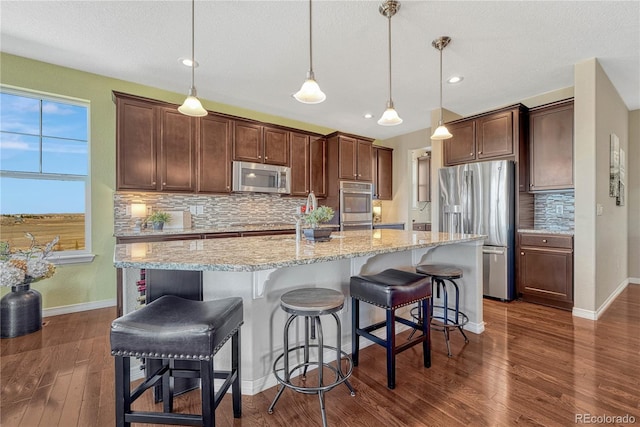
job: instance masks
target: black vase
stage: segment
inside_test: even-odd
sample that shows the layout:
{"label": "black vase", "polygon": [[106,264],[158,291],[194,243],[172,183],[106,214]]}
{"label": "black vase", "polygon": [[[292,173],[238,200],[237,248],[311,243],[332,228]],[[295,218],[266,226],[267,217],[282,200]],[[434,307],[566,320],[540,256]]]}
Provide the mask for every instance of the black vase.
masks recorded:
{"label": "black vase", "polygon": [[3,297],[0,301],[1,338],[12,338],[28,334],[40,330],[42,326],[42,307],[41,294],[37,291],[30,288],[30,283],[24,283],[11,287],[12,291]]}
{"label": "black vase", "polygon": [[306,228],[302,230],[307,241],[321,242],[329,241],[332,230],[329,228]]}

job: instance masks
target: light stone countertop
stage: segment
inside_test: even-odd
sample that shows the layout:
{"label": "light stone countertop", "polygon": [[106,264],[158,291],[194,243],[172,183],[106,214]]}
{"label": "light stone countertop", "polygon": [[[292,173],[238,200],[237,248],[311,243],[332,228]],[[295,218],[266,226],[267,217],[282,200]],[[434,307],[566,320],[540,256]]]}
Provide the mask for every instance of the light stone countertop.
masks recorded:
{"label": "light stone countertop", "polygon": [[518,229],[519,234],[520,233],[537,234],[549,234],[564,235],[568,235],[572,236],[574,235],[574,231],[561,231],[557,230],[541,229]]}
{"label": "light stone countertop", "polygon": [[179,229],[172,229],[154,230],[150,227],[137,232],[132,228],[117,230],[114,234],[115,237],[168,236],[175,235],[205,234],[214,233],[244,232],[261,231],[295,230],[295,223],[263,223],[259,224],[241,224],[218,227]]}
{"label": "light stone countertop", "polygon": [[397,230],[380,229],[376,230],[334,232],[329,242],[310,242],[303,239],[297,243],[294,235],[260,236],[253,237],[171,241],[165,242],[116,244],[114,254],[114,266],[118,268],[139,268],[200,271],[256,271],[323,262],[444,245],[485,240],[485,236]]}

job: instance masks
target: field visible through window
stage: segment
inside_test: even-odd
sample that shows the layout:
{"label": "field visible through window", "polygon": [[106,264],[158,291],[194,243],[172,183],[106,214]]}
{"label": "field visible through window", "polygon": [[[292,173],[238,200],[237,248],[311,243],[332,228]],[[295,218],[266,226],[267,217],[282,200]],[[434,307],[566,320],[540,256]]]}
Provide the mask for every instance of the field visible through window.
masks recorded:
{"label": "field visible through window", "polygon": [[8,241],[11,247],[17,249],[25,249],[29,247],[30,241],[24,234],[28,232],[32,234],[38,242],[43,244],[52,240],[56,236],[61,237],[54,251],[85,250],[85,214],[79,214],[45,214],[1,215],[0,226],[0,241]]}

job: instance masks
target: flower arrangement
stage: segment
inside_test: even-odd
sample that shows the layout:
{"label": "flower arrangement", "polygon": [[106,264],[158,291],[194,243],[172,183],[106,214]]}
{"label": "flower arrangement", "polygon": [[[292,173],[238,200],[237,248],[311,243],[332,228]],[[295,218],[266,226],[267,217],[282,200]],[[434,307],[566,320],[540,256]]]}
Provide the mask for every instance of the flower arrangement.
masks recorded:
{"label": "flower arrangement", "polygon": [[317,208],[310,210],[310,212],[306,213],[305,221],[313,228],[317,227],[319,223],[323,223],[328,221],[332,219],[334,215],[334,211],[331,207],[325,206],[321,206]]}
{"label": "flower arrangement", "polygon": [[46,259],[60,240],[58,235],[50,242],[44,246],[38,245],[34,236],[30,233],[25,233],[26,237],[30,239],[31,243],[29,248],[25,250],[12,250],[8,242],[0,242],[0,285],[5,286],[17,286],[23,283],[31,283],[51,277],[55,272],[55,265]]}

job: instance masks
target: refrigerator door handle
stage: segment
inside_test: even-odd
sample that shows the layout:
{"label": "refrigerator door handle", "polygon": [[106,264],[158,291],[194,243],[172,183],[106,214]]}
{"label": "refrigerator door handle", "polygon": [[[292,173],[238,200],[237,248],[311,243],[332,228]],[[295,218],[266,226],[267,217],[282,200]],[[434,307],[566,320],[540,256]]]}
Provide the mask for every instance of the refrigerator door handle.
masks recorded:
{"label": "refrigerator door handle", "polygon": [[493,249],[483,248],[482,254],[489,254],[502,255],[505,253],[505,249]]}

